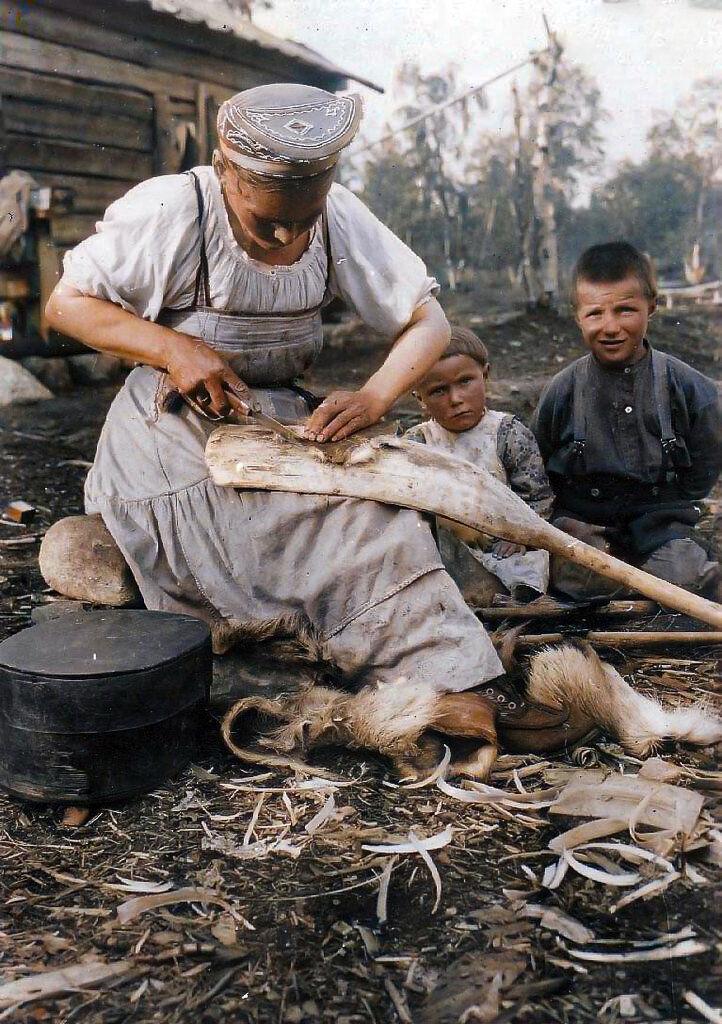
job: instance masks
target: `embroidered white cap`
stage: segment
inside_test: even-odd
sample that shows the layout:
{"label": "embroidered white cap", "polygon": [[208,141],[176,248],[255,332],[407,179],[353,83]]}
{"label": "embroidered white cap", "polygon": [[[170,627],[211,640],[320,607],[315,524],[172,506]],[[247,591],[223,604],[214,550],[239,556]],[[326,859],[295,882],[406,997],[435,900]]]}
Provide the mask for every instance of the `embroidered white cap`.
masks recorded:
{"label": "embroidered white cap", "polygon": [[290,82],[260,86],[238,93],[223,103],[219,110],[217,124],[220,147],[225,157],[235,164],[262,174],[276,176],[299,177],[320,173],[336,163],[342,150],[352,141],[358,129],[362,113],[362,100],[358,94],[337,95],[315,87]]}

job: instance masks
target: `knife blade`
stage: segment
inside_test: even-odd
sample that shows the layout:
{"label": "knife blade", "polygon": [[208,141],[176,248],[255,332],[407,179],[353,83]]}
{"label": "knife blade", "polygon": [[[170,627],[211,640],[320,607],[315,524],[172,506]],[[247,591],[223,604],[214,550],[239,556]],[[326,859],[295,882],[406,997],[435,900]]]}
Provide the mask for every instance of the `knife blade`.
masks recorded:
{"label": "knife blade", "polygon": [[259,411],[249,409],[248,413],[245,414],[247,419],[269,429],[277,435],[286,440],[298,443],[304,443],[304,438],[296,434],[291,428],[272,417]]}
{"label": "knife blade", "polygon": [[270,430],[285,440],[297,443],[303,443],[305,439],[299,436],[288,426],[273,417],[262,412],[258,409],[251,407],[232,385],[224,382],[223,389],[232,393],[237,401],[242,405],[244,417]]}

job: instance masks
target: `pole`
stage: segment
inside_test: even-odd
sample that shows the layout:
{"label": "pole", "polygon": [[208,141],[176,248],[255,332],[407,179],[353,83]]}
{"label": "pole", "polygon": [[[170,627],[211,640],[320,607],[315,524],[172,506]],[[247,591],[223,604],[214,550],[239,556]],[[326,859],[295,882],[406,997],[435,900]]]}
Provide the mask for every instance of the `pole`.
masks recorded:
{"label": "pole", "polygon": [[445,109],[470,97],[481,92],[490,85],[504,78],[531,63],[535,63],[549,51],[545,49],[540,51],[532,52],[529,57],[506,70],[488,79],[479,85],[466,90],[462,93],[443,102],[416,116],[398,128],[389,131],[379,138],[358,149],[352,151],[355,156],[367,151],[395,136],[412,128]]}
{"label": "pole", "polygon": [[563,50],[555,34],[551,31],[547,18],[543,16],[549,44],[537,63],[542,80],[537,96],[537,129],[535,154],[532,161],[532,188],[535,216],[539,230],[537,255],[541,288],[538,303],[551,309],[556,307],[559,289],[558,259],[554,202],[551,186],[551,174],[549,154],[549,121],[551,90],[556,78],[558,63]]}

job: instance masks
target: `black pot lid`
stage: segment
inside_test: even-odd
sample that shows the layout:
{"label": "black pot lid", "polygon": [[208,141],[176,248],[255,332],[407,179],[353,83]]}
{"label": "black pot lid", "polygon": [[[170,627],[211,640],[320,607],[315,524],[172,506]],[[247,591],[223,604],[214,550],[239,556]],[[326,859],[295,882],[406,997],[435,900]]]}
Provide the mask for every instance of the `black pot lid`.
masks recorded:
{"label": "black pot lid", "polygon": [[206,623],[190,616],[143,610],[106,610],[74,613],[29,627],[0,643],[0,672],[3,667],[31,675],[74,677],[103,676],[147,670],[179,658],[208,643],[209,629]]}

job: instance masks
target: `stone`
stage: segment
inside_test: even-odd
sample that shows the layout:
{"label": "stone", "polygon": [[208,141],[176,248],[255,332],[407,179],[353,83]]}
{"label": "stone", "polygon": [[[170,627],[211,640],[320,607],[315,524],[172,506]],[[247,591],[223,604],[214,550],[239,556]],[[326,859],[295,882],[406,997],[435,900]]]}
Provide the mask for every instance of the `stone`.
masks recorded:
{"label": "stone", "polygon": [[23,367],[31,373],[44,385],[52,391],[62,391],[71,389],[73,385],[73,380],[67,358],[46,358],[39,356],[31,356],[22,360]]}
{"label": "stone", "polygon": [[57,521],[45,534],[39,552],[40,571],[48,585],[66,598],[106,606],[123,607],[142,603],[134,578],[117,545],[104,524],[101,515],[73,516]]}
{"label": "stone", "polygon": [[0,356],[0,407],[15,404],[33,402],[49,399],[53,397],[52,392],[39,381],[26,369],[19,362]]}
{"label": "stone", "polygon": [[109,383],[118,378],[122,371],[122,361],[114,356],[98,352],[93,352],[86,354],[76,355],[67,357],[73,379],[76,383],[83,384]]}

